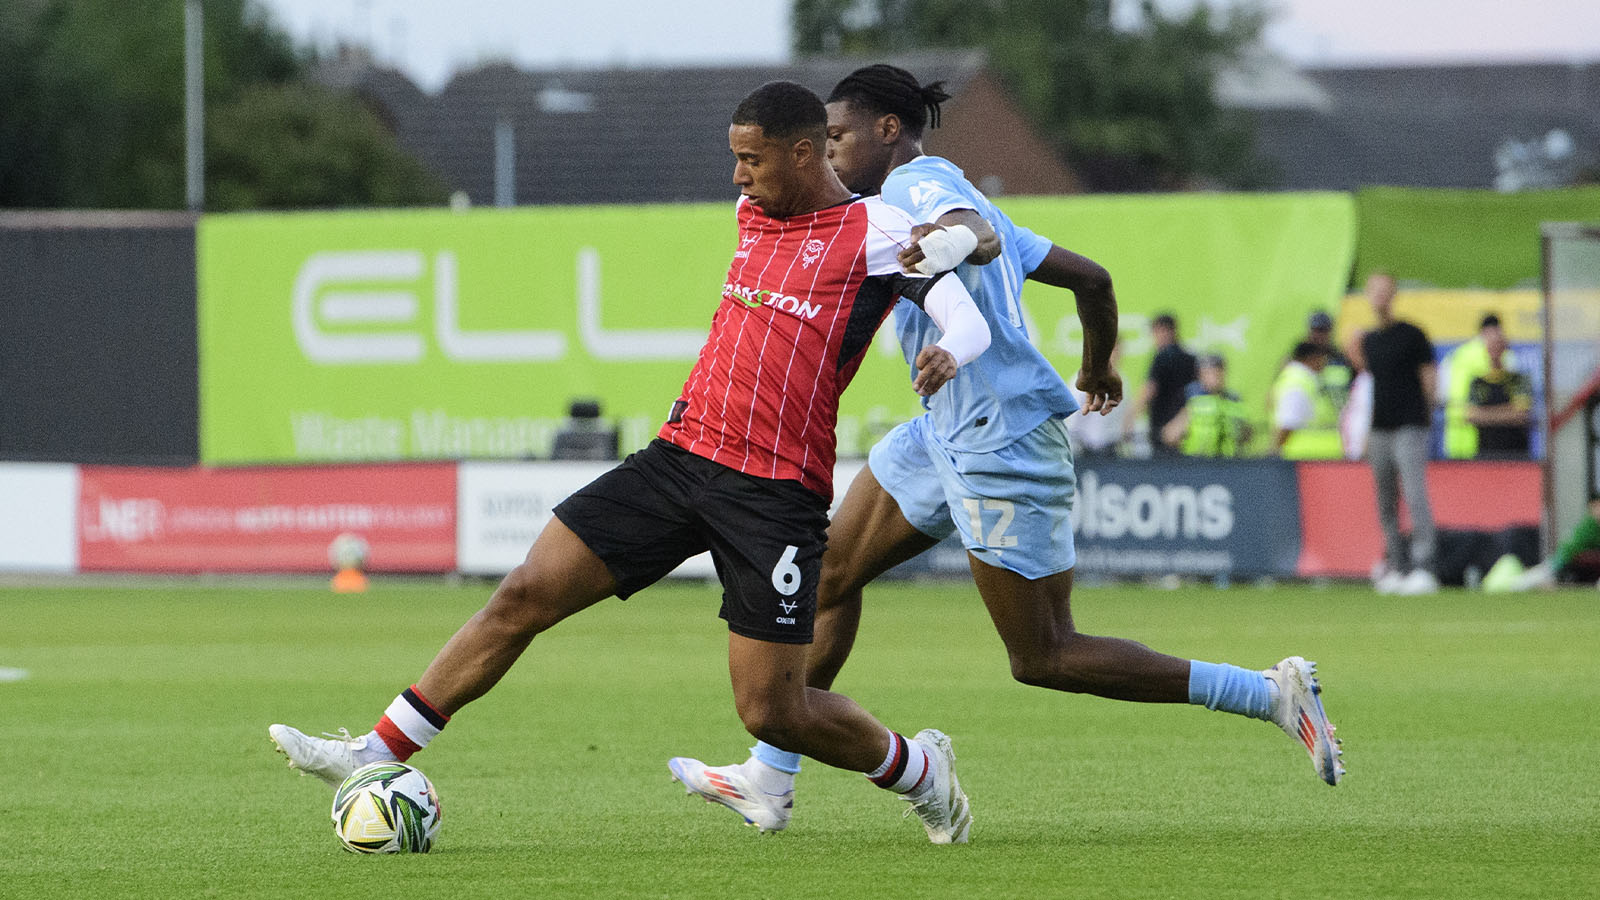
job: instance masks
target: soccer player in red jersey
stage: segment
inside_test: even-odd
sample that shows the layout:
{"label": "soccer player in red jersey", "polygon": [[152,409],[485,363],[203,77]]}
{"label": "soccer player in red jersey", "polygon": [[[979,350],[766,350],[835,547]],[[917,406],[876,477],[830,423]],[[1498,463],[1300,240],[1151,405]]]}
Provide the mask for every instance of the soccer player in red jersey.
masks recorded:
{"label": "soccer player in red jersey", "polygon": [[[875,331],[901,297],[921,307],[945,333],[916,358],[915,390],[930,396],[989,344],[990,330],[958,279],[903,274],[897,256],[911,240],[912,218],[874,198],[858,199],[838,179],[825,157],[827,114],[822,101],[801,85],[775,81],[755,90],[736,109],[729,132],[738,200],[739,241],[705,345],[657,440],[558,505],[524,562],[505,577],[486,605],[449,640],[417,682],[395,699],[367,736],[326,740],[275,723],[268,733],[294,767],[336,785],[360,765],[383,759],[405,759],[428,743],[461,708],[493,687],[538,635],[566,617],[611,596],[627,597],[660,579],[691,555],[710,550],[724,588],[721,615],[729,625],[729,664],[738,714],[756,738],[859,773],[910,801],[934,843],[965,842],[972,815],[955,774],[949,738],[932,728],[904,739],[841,694],[804,687],[831,493],[837,405]],[[765,784],[709,785],[712,795],[766,831],[784,827],[789,808],[747,797]]]}

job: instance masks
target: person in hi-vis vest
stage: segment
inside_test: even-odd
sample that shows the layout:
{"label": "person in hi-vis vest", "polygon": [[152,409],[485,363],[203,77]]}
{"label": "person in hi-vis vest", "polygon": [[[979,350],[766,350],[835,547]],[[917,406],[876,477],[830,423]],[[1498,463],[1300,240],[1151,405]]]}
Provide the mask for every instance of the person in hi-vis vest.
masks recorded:
{"label": "person in hi-vis vest", "polygon": [[1492,343],[1505,341],[1501,321],[1497,314],[1491,313],[1482,318],[1477,335],[1458,346],[1445,356],[1441,365],[1441,382],[1444,386],[1444,456],[1453,459],[1471,459],[1477,455],[1479,437],[1478,428],[1468,420],[1472,381],[1488,374],[1493,367],[1488,347]]}
{"label": "person in hi-vis vest", "polygon": [[1323,390],[1338,407],[1343,408],[1350,391],[1355,368],[1333,339],[1333,320],[1327,313],[1319,310],[1314,312],[1308,317],[1307,330],[1304,340],[1324,349],[1327,355],[1325,364],[1318,374]]}
{"label": "person in hi-vis vest", "polygon": [[1323,387],[1320,373],[1327,362],[1326,349],[1308,341],[1296,345],[1291,360],[1283,368],[1273,386],[1274,425],[1276,430],[1276,446],[1281,456],[1287,459],[1338,459],[1344,456],[1339,428],[1339,408]]}
{"label": "person in hi-vis vest", "polygon": [[1198,357],[1197,380],[1188,386],[1184,408],[1162,428],[1162,439],[1167,446],[1180,449],[1184,455],[1206,457],[1232,457],[1240,455],[1249,440],[1251,431],[1239,396],[1226,388],[1226,362],[1220,355],[1208,354]]}

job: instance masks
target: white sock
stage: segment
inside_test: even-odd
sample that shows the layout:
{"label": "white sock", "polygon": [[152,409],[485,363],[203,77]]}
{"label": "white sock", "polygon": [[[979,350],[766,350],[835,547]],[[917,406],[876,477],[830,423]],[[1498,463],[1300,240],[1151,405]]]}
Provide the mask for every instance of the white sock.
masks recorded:
{"label": "white sock", "polygon": [[756,789],[773,796],[782,796],[793,791],[795,776],[791,773],[785,772],[775,768],[752,756],[741,767]]}
{"label": "white sock", "polygon": [[396,761],[397,757],[382,739],[375,729],[366,735],[366,747],[355,751],[354,755],[358,766],[381,761]]}
{"label": "white sock", "polygon": [[885,761],[867,776],[875,785],[899,794],[910,793],[925,786],[929,763],[926,752],[920,744],[906,739],[897,733],[890,730],[890,745]]}

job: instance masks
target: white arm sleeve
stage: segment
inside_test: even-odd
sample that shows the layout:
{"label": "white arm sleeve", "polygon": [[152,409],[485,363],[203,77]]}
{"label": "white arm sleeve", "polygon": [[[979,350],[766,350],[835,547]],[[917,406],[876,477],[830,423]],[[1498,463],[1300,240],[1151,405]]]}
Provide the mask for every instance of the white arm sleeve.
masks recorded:
{"label": "white arm sleeve", "polygon": [[976,358],[988,347],[992,337],[989,326],[958,278],[947,276],[938,280],[924,295],[922,307],[944,334],[936,345],[953,354],[958,365],[964,365]]}

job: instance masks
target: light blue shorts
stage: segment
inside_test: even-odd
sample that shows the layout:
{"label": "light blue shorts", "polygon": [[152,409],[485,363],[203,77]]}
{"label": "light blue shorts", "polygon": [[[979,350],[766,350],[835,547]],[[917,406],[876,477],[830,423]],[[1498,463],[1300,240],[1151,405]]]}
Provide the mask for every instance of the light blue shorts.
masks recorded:
{"label": "light blue shorts", "polygon": [[875,478],[893,498],[910,525],[938,540],[958,531],[967,550],[981,561],[1033,580],[1070,569],[1076,564],[1071,515],[1076,493],[1074,463],[1063,418],[1053,416],[1013,443],[993,452],[977,453],[954,450],[943,446],[933,434],[930,418],[925,415],[894,428],[870,450],[868,464]]}

